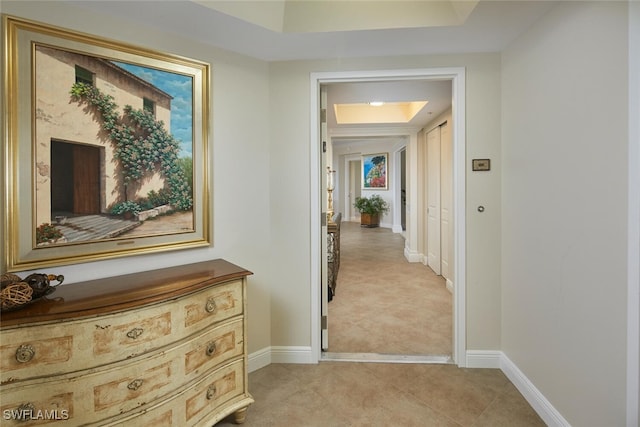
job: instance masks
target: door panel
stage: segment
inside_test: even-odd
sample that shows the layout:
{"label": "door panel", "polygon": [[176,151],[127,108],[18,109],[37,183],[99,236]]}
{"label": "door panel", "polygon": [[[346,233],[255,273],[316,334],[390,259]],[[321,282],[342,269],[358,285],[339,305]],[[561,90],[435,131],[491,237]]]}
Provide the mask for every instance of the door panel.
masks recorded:
{"label": "door panel", "polygon": [[361,160],[356,160],[354,161],[349,161],[349,167],[350,169],[349,174],[350,178],[349,201],[349,209],[350,213],[348,218],[352,221],[360,221],[360,213],[353,205],[356,199],[361,196]]}
{"label": "door panel", "polygon": [[446,123],[440,126],[441,152],[441,160],[440,164],[441,170],[441,260],[442,276],[446,279],[452,280],[452,258],[453,254],[452,249],[453,244],[452,235],[453,237],[452,228],[453,220],[452,213],[453,193],[452,170],[453,165],[452,160],[452,142],[448,124]]}
{"label": "door panel", "polygon": [[440,184],[441,178],[440,163],[441,159],[440,134],[440,129],[439,127],[427,133],[427,187],[428,191],[427,200],[427,265],[437,274],[441,274],[441,233],[440,229],[441,223]]}

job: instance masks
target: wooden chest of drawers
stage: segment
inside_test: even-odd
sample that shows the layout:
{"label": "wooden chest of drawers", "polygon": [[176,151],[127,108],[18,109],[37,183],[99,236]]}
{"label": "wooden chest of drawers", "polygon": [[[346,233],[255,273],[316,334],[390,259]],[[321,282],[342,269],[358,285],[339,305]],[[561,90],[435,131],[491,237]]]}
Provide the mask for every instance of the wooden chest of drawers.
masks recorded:
{"label": "wooden chest of drawers", "polygon": [[222,260],[207,262],[62,286],[45,299],[17,311],[2,314],[0,327],[0,410],[1,424],[25,426],[43,424],[55,419],[59,426],[91,425],[184,426],[210,426],[233,412],[237,423],[243,423],[246,409],[254,401],[247,390],[246,279],[250,272]]}

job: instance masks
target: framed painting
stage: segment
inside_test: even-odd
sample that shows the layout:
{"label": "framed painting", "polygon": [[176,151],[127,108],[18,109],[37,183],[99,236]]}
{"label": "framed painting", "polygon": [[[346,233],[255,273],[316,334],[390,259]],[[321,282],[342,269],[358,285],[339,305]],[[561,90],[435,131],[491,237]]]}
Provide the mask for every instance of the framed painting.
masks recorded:
{"label": "framed painting", "polygon": [[378,153],[376,154],[367,154],[362,156],[362,189],[367,189],[388,190],[388,176],[387,172],[388,158],[388,153]]}
{"label": "framed painting", "polygon": [[208,144],[209,90],[210,68],[206,63],[4,15],[3,98],[5,117],[3,133],[4,201],[5,228],[3,270],[14,271],[211,245],[208,182],[211,175]]}

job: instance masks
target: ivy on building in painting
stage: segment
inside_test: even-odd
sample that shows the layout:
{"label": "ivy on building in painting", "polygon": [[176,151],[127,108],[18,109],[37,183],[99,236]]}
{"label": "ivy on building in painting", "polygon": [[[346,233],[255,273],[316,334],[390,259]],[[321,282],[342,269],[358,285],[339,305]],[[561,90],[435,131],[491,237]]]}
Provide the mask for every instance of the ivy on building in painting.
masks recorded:
{"label": "ivy on building in painting", "polygon": [[[104,94],[97,88],[85,83],[76,83],[72,86],[71,93],[73,99],[79,102],[84,102],[95,107],[101,116],[101,126],[115,144],[114,155],[121,163],[123,170],[124,185],[141,179],[146,172],[154,171],[158,166],[161,173],[166,179],[169,191],[168,200],[172,207],[179,210],[190,210],[193,205],[192,187],[185,169],[192,169],[192,159],[179,158],[180,144],[166,129],[163,122],[156,120],[152,113],[147,111],[134,109],[130,105],[124,106],[124,114],[120,116],[118,107],[112,96]],[[184,168],[187,162],[189,167]]]}

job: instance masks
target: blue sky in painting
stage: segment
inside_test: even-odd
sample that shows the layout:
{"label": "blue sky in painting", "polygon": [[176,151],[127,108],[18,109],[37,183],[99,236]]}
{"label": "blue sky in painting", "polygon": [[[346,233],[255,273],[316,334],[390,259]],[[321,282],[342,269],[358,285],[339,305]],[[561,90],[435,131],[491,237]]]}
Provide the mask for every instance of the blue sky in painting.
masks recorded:
{"label": "blue sky in painting", "polygon": [[171,121],[170,125],[171,133],[174,137],[181,142],[182,151],[180,157],[192,157],[192,149],[193,145],[192,140],[192,124],[193,110],[192,106],[193,86],[192,78],[187,76],[131,64],[118,62],[114,63],[140,78],[146,81],[172,96],[171,107]]}

